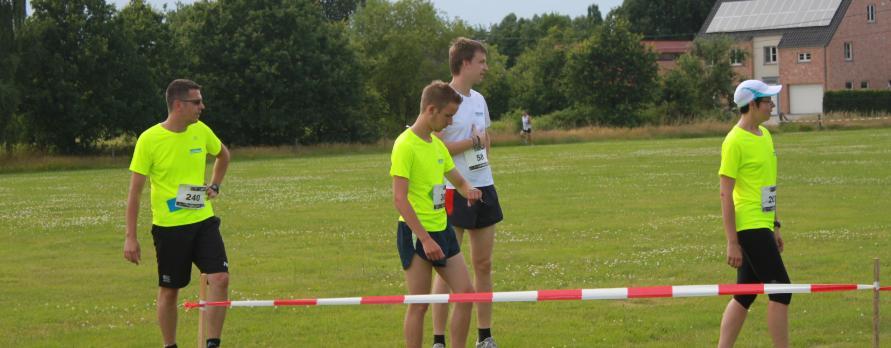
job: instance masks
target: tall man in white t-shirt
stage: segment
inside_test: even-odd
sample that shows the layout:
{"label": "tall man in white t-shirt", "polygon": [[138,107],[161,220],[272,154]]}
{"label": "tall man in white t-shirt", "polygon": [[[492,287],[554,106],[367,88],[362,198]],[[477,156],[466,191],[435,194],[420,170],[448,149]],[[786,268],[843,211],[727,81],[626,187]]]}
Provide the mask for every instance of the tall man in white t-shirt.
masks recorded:
{"label": "tall man in white t-shirt", "polygon": [[[486,61],[486,50],[480,42],[461,37],[455,40],[449,50],[449,61],[452,78],[450,85],[464,98],[451,124],[438,134],[447,147],[460,174],[482,193],[482,199],[469,205],[460,194],[455,194],[454,185],[447,183],[446,206],[449,222],[454,228],[459,244],[463,241],[464,232],[469,231],[475,291],[480,292],[493,292],[493,283],[491,274],[495,229],[495,224],[504,219],[494,184],[491,168],[488,163],[490,142],[486,130],[491,124],[487,105],[483,96],[470,88],[481,82],[488,68]],[[497,347],[491,335],[492,303],[478,303],[477,308],[479,338],[476,347],[489,348]],[[444,337],[449,305],[433,305],[434,347],[444,347]],[[434,283],[434,293],[446,293],[450,290],[438,276]]]}

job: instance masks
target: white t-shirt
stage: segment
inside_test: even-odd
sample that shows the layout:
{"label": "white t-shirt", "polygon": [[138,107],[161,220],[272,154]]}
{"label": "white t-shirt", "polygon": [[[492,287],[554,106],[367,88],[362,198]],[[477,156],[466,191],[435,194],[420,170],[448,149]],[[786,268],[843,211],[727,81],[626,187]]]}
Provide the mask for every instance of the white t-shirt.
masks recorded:
{"label": "white t-shirt", "polygon": [[[452,124],[443,130],[440,137],[445,143],[465,140],[471,137],[473,125],[478,132],[487,129],[491,124],[488,108],[484,97],[478,92],[471,90],[469,96],[463,95],[459,92],[463,100],[453,118]],[[481,168],[471,170],[465,158],[467,152],[475,151],[471,148],[464,153],[452,155],[455,166],[463,177],[470,182],[473,187],[481,187],[494,185],[494,180],[492,174],[491,167],[487,165]],[[454,185],[447,181],[447,188],[454,188]]]}
{"label": "white t-shirt", "polygon": [[522,118],[522,129],[525,130],[530,130],[531,128],[530,120],[530,116],[528,115],[523,115]]}

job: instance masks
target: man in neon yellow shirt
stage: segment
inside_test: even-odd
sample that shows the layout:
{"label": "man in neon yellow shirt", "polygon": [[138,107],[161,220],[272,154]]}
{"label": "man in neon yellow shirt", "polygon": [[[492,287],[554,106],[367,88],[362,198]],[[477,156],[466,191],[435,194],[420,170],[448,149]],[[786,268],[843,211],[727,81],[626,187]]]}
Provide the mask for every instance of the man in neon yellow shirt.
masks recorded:
{"label": "man in neon yellow shirt", "polygon": [[[201,271],[208,274],[208,301],[220,301],[228,299],[228,262],[222,238],[219,231],[220,219],[215,217],[210,200],[219,194],[221,184],[229,163],[230,153],[208,126],[198,120],[204,107],[199,85],[192,81],[179,79],[171,82],[166,91],[166,96],[169,114],[165,121],[150,128],[141,134],[137,141],[130,167],[132,173],[127,206],[124,257],[137,265],[142,257],[136,230],[141,193],[147,177],[151,179],[152,234],[157,256],[159,283],[157,302],[157,313],[165,347],[176,347],[177,298],[179,289],[186,286],[190,281],[192,262],[196,264]],[[207,308],[207,347],[218,347],[225,315],[225,307]],[[216,157],[210,186],[205,183],[206,159],[208,155]]]}
{"label": "man in neon yellow shirt", "polygon": [[[742,114],[740,120],[727,135],[722,146],[721,166],[719,170],[721,199],[725,234],[727,238],[727,263],[737,269],[737,283],[774,283],[789,284],[790,280],[780,254],[785,247],[780,232],[780,223],[776,216],[777,202],[777,160],[770,132],[761,124],[769,119],[774,105],[771,98],[780,92],[782,86],[769,86],[758,80],[746,80],[737,87],[734,99]],[[736,295],[728,304],[723,315],[718,347],[732,347],[744,323],[750,306],[755,299],[756,295]],[[791,294],[770,294],[767,318],[769,331],[775,347],[788,347],[788,306],[791,300]]]}
{"label": "man in neon yellow shirt", "polygon": [[[435,81],[424,88],[421,99],[421,112],[415,123],[397,138],[392,149],[390,175],[392,176],[394,204],[400,215],[397,231],[397,247],[405,274],[409,294],[430,294],[433,267],[455,293],[466,293],[474,291],[465,262],[453,229],[448,223],[445,209],[445,192],[444,175],[467,200],[469,204],[481,198],[481,192],[469,184],[455,168],[446,146],[432,133],[440,131],[449,125],[462,99],[447,83]],[[404,323],[404,333],[407,347],[420,348],[423,340],[424,319],[428,304],[409,304]],[[456,347],[465,347],[472,307],[471,303],[456,304],[451,323],[451,346]]]}

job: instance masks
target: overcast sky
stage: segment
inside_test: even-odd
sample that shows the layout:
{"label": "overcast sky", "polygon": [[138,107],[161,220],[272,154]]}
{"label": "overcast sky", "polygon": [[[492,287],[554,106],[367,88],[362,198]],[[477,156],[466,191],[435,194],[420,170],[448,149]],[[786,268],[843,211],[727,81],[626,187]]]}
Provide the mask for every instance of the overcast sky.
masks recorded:
{"label": "overcast sky", "polygon": [[[491,24],[500,22],[506,15],[512,12],[519,17],[529,18],[536,14],[555,13],[567,15],[574,17],[585,15],[590,4],[595,3],[599,6],[601,12],[604,16],[613,8],[621,4],[622,0],[433,0],[434,5],[449,18],[459,17],[472,25],[480,25],[487,27]],[[177,0],[148,0],[154,7],[159,8],[166,3],[170,9],[175,9]],[[110,0],[121,10],[130,0]],[[192,3],[192,0],[179,0],[185,4]]]}

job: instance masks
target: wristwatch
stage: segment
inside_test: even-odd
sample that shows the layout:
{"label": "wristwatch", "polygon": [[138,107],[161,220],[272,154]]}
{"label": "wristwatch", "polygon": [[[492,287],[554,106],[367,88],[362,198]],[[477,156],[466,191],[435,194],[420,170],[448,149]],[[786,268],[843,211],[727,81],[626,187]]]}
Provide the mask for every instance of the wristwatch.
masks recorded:
{"label": "wristwatch", "polygon": [[779,220],[775,220],[774,223],[774,227],[777,228],[781,228],[781,224]]}
{"label": "wristwatch", "polygon": [[209,185],[209,188],[213,190],[218,194],[220,193],[220,185],[218,184],[213,184]]}

